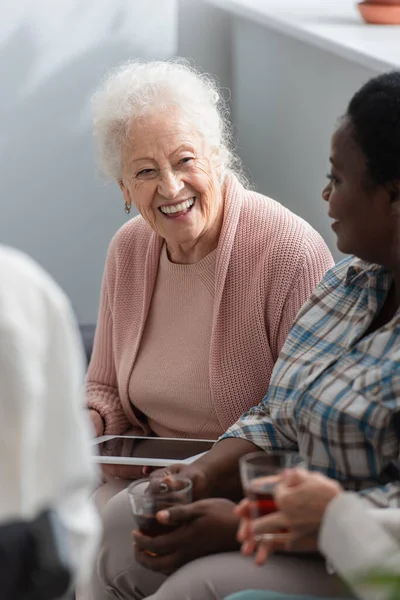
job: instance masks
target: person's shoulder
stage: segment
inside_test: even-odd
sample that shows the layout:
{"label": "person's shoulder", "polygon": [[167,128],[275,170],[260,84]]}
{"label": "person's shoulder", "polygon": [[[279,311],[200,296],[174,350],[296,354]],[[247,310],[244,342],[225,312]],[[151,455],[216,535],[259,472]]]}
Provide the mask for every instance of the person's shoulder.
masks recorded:
{"label": "person's shoulder", "polygon": [[111,240],[109,248],[109,253],[113,255],[119,255],[134,251],[135,253],[146,250],[153,231],[141,215],[137,215],[119,228]]}
{"label": "person's shoulder", "polygon": [[35,260],[23,252],[19,250],[6,246],[0,244],[0,294],[4,294],[8,291],[21,289],[27,291],[27,289],[35,290],[39,293],[56,298],[64,298],[65,294],[54,280],[45,269],[38,264]]}
{"label": "person's shoulder", "polygon": [[265,195],[249,190],[245,190],[245,201],[243,204],[243,218],[248,221],[254,226],[257,222],[262,226],[260,230],[265,235],[267,231],[270,239],[276,240],[289,240],[300,243],[310,238],[316,238],[322,241],[320,234],[305,220],[277,201]]}
{"label": "person's shoulder", "polygon": [[24,314],[33,316],[39,312],[44,313],[51,308],[60,312],[70,310],[69,300],[59,286],[45,270],[33,259],[23,252],[0,244],[0,295],[1,317],[22,309]]}
{"label": "person's shoulder", "polygon": [[319,298],[322,298],[332,293],[339,294],[345,294],[346,285],[352,275],[365,267],[365,263],[359,259],[353,256],[349,256],[341,260],[328,270],[315,290],[313,295]]}
{"label": "person's shoulder", "polygon": [[264,255],[268,261],[275,260],[278,268],[279,264],[286,269],[289,262],[294,269],[296,265],[310,264],[316,260],[323,262],[325,270],[333,264],[332,256],[322,236],[306,221],[275,200],[264,195],[246,190],[243,206],[242,217],[244,226],[242,232],[250,232],[253,243],[264,249]]}
{"label": "person's shoulder", "polygon": [[301,322],[301,326],[304,327],[304,318],[313,320],[313,311],[316,306],[318,311],[321,305],[328,306],[334,306],[337,302],[348,294],[346,290],[346,283],[349,277],[352,272],[353,268],[358,268],[360,261],[353,256],[349,256],[340,261],[333,266],[325,273],[307,301],[300,310],[296,320],[297,324]]}
{"label": "person's shoulder", "polygon": [[148,224],[141,215],[137,215],[121,226],[113,237],[112,242],[121,245],[135,243],[139,243],[143,241],[147,242],[152,234],[152,230]]}
{"label": "person's shoulder", "polygon": [[357,273],[365,269],[367,263],[353,256],[348,256],[336,263],[325,275],[324,280],[329,284],[335,287],[340,284],[345,284],[347,280],[351,277],[352,273]]}

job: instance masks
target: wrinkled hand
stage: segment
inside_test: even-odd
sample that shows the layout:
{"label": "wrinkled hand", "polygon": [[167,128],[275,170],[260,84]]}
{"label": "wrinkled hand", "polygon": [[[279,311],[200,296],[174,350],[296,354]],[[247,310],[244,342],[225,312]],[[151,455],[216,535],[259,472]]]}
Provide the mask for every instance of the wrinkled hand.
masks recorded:
{"label": "wrinkled hand", "polygon": [[282,482],[277,485],[275,491],[275,500],[279,510],[284,514],[288,522],[289,529],[295,533],[301,535],[315,533],[319,530],[325,511],[332,500],[343,491],[339,483],[319,473],[307,471],[303,469],[293,469],[284,473]]}
{"label": "wrinkled hand", "polygon": [[219,498],[202,500],[188,505],[177,506],[158,512],[157,519],[163,524],[177,526],[173,531],[154,537],[148,537],[137,531],[133,532],[134,549],[136,560],[146,568],[169,575],[186,563],[196,558],[210,554],[238,549],[239,545],[236,540],[236,535],[239,519],[233,513],[234,503],[228,500]]}
{"label": "wrinkled hand", "polygon": [[[335,496],[342,492],[342,488],[338,483],[318,473],[309,472],[302,469],[294,469],[285,471],[281,482],[275,487],[275,500],[278,508],[277,512],[252,520],[250,516],[250,503],[246,498],[235,508],[235,514],[241,518],[240,526],[238,532],[238,539],[242,544],[241,550],[243,554],[249,555],[256,551],[256,564],[264,564],[270,554],[277,550],[301,551],[306,552],[317,550],[317,535],[323,516],[328,505]],[[286,542],[257,541],[258,536],[267,533],[272,533],[286,528],[290,535]]]}
{"label": "wrinkled hand", "polygon": [[134,480],[147,477],[154,471],[154,467],[148,466],[129,465],[109,464],[102,464],[102,470],[104,477],[106,481],[117,478],[118,479]]}
{"label": "wrinkled hand", "polygon": [[[288,528],[288,521],[282,513],[278,512],[273,514],[253,520],[246,516],[242,517],[237,535],[237,539],[241,544],[241,553],[246,556],[255,555],[255,563],[260,566],[264,564],[270,555],[277,551],[284,552],[315,552],[318,550],[317,541],[317,536],[312,534],[300,537]],[[283,530],[281,529],[288,529],[288,536],[286,540],[260,540],[259,536],[266,533],[271,533]],[[236,513],[248,513],[250,509],[250,504],[248,500],[244,500],[237,508]]]}
{"label": "wrinkled hand", "polygon": [[207,476],[206,472],[200,467],[196,465],[196,462],[189,465],[185,464],[175,464],[168,467],[156,470],[152,472],[151,477],[159,478],[168,475],[178,475],[182,477],[185,477],[191,480],[193,484],[193,499],[198,500],[209,497],[209,494]]}
{"label": "wrinkled hand", "polygon": [[[101,467],[103,476],[105,481],[115,478],[131,480],[145,476],[144,467],[140,466],[121,465],[113,464],[102,464]],[[99,413],[95,410],[89,408],[89,416],[93,426],[96,438],[104,434],[104,423]]]}
{"label": "wrinkled hand", "polygon": [[106,481],[117,478],[118,479],[134,480],[139,479],[146,476],[145,471],[146,467],[134,465],[105,464],[101,465],[103,475],[105,480]]}
{"label": "wrinkled hand", "polygon": [[88,414],[89,412],[89,417],[93,427],[95,436],[93,437],[98,437],[103,435],[104,431],[104,425],[103,420],[99,413],[95,410],[91,409],[89,409]]}

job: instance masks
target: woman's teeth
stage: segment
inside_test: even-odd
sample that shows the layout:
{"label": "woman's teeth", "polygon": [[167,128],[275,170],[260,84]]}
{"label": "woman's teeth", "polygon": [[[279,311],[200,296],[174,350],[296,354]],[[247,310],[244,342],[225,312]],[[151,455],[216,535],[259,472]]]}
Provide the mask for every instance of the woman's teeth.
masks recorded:
{"label": "woman's teeth", "polygon": [[172,214],[180,212],[186,210],[190,209],[193,205],[195,201],[194,197],[172,206],[171,205],[167,205],[160,207],[160,211],[164,214]]}

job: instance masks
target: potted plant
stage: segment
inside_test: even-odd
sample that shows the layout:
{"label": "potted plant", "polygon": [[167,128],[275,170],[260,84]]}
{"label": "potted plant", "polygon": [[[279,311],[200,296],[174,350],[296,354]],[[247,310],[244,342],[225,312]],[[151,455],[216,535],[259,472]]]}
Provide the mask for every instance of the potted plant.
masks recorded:
{"label": "potted plant", "polygon": [[355,578],[354,580],[367,591],[370,593],[373,589],[379,594],[379,598],[385,598],[385,600],[400,600],[400,572],[398,573],[389,570],[379,569],[372,570],[365,576]]}
{"label": "potted plant", "polygon": [[395,25],[400,24],[400,0],[365,0],[357,5],[361,15],[367,23],[376,24]]}

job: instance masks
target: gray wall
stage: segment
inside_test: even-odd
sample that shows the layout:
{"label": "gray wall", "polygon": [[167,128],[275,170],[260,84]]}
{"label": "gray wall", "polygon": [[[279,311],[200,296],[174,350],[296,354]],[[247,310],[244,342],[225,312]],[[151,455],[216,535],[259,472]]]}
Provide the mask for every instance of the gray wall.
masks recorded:
{"label": "gray wall", "polygon": [[175,0],[14,0],[0,3],[0,201],[1,205],[0,240],[28,252],[47,269],[67,292],[81,322],[96,321],[101,276],[108,243],[115,231],[126,219],[119,190],[114,183],[105,184],[97,170],[93,152],[90,111],[90,97],[107,69],[131,57],[166,58],[176,53],[177,21]]}
{"label": "gray wall", "polygon": [[180,0],[179,33],[178,51],[194,60],[200,67],[217,75],[222,85],[231,89],[231,111],[239,152],[250,180],[257,190],[278,200],[312,224],[323,236],[337,260],[342,257],[336,248],[335,237],[330,227],[326,206],[321,197],[321,191],[326,182],[325,174],[329,171],[329,157],[330,137],[338,117],[343,113],[350,98],[360,85],[376,73],[357,64],[248,20],[234,17],[202,0]]}
{"label": "gray wall", "polygon": [[233,26],[232,94],[234,110],[234,121],[237,126],[241,156],[258,190],[278,200],[312,224],[323,236],[337,259],[342,258],[336,249],[335,240],[321,195],[321,191],[326,182],[325,175],[329,169],[329,160],[330,137],[338,117],[343,113],[350,98],[360,85],[376,73],[332,54],[246,20],[235,19]]}
{"label": "gray wall", "polygon": [[232,72],[233,64],[231,20],[225,11],[208,4],[202,0],[179,0],[178,7],[178,55],[185,57],[201,69],[216,76],[227,100],[230,99],[232,83]]}

